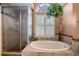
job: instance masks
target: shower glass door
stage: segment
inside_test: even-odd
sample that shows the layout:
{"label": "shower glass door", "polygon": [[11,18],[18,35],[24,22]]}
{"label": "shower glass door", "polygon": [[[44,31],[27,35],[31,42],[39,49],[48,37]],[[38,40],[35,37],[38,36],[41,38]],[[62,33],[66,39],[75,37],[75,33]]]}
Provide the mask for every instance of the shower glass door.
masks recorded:
{"label": "shower glass door", "polygon": [[21,6],[23,7],[17,6],[5,6],[7,7],[3,7],[2,11],[3,25],[3,51],[14,51],[19,52],[26,46],[27,42],[26,43],[27,39],[27,21],[28,17],[27,19],[28,14],[28,10],[27,7]]}

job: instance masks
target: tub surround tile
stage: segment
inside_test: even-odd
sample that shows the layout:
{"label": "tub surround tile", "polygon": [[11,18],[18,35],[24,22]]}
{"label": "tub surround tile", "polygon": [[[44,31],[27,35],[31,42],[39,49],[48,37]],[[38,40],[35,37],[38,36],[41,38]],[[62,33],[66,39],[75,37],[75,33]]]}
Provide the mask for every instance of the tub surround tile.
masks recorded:
{"label": "tub surround tile", "polygon": [[51,51],[41,50],[33,48],[29,45],[27,45],[22,52],[22,54],[20,55],[25,56],[73,56],[74,54],[74,53],[71,49],[64,51],[58,51],[60,52],[55,51]]}
{"label": "tub surround tile", "polygon": [[74,53],[76,56],[79,55],[79,42],[73,40],[72,43],[72,49],[74,52]]}

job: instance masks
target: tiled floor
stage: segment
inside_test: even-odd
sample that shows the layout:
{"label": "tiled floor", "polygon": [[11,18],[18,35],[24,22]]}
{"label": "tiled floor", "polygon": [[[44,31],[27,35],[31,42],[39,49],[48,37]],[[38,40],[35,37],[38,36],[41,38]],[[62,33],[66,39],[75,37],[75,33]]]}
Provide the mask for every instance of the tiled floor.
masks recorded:
{"label": "tiled floor", "polygon": [[2,56],[21,56],[21,53],[19,52],[3,52]]}

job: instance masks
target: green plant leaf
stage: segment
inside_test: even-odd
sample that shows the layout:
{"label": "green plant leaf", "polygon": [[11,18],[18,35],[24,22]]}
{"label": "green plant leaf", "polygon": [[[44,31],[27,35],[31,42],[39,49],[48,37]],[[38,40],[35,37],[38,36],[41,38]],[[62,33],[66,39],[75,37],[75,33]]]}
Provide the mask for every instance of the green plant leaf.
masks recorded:
{"label": "green plant leaf", "polygon": [[49,15],[49,17],[52,16],[57,17],[63,15],[63,9],[61,5],[57,3],[53,3],[55,4],[51,4],[48,8],[46,13],[48,17]]}

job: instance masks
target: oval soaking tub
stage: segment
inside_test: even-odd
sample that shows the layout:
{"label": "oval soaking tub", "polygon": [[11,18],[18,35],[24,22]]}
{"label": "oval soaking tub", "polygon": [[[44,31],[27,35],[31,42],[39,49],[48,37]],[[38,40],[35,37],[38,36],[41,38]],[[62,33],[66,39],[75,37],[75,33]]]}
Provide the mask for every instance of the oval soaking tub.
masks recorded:
{"label": "oval soaking tub", "polygon": [[33,48],[42,50],[55,51],[60,51],[67,50],[71,47],[65,43],[58,41],[33,41],[35,42],[31,42],[30,46]]}

